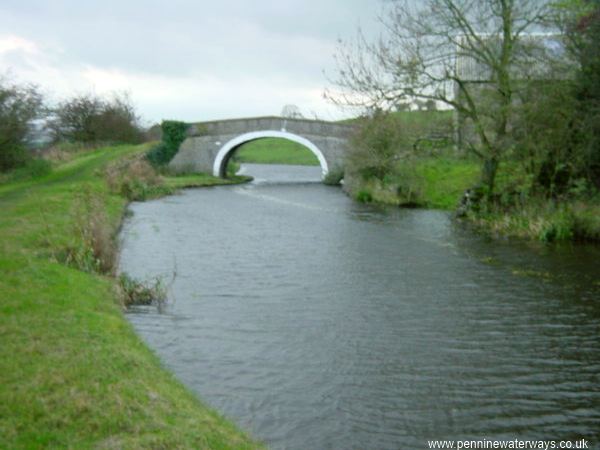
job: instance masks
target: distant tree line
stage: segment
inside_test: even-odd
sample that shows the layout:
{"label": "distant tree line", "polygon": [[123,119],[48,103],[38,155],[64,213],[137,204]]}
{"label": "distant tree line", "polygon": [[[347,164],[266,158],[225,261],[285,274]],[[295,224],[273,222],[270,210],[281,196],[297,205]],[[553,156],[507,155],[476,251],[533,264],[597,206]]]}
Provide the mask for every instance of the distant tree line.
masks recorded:
{"label": "distant tree line", "polygon": [[31,158],[31,143],[32,123],[37,119],[41,121],[46,132],[49,136],[52,144],[63,142],[74,142],[92,145],[102,143],[112,144],[123,143],[138,143],[144,141],[145,135],[130,99],[125,95],[116,95],[105,97],[89,94],[76,95],[61,102],[55,106],[49,106],[37,87],[30,85],[20,85],[2,77],[0,81],[0,173],[25,165]]}
{"label": "distant tree line", "polygon": [[129,98],[125,95],[116,95],[109,98],[103,98],[91,95],[79,95],[62,102],[52,110],[54,117],[49,121],[49,125],[54,135],[55,139],[88,143],[108,142],[115,143],[139,143],[143,138],[143,132],[139,124],[139,120],[135,110]]}

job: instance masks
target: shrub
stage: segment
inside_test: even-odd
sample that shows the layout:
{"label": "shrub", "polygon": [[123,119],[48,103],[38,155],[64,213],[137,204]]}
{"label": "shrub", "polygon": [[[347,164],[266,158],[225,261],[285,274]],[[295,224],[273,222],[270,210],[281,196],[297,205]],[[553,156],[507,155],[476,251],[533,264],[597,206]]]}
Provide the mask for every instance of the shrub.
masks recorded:
{"label": "shrub", "polygon": [[108,100],[92,95],[80,95],[60,103],[55,110],[55,118],[50,125],[57,140],[63,140],[87,143],[107,142],[114,143],[140,143],[143,138],[143,133],[139,125],[135,110],[129,99],[126,95],[116,96]]}
{"label": "shrub", "polygon": [[232,177],[234,177],[240,169],[241,168],[241,164],[237,161],[232,158],[231,158],[227,164],[226,169],[226,176],[227,178]]}
{"label": "shrub", "polygon": [[108,166],[105,171],[105,179],[109,188],[112,193],[121,195],[132,201],[142,201],[173,192],[170,188],[165,185],[162,178],[143,156],[119,161]]}
{"label": "shrub", "polygon": [[167,288],[161,277],[158,277],[151,281],[144,282],[136,280],[126,273],[122,273],[118,279],[118,284],[121,294],[123,306],[128,307],[136,305],[140,305],[144,306],[155,305],[160,308],[164,306],[167,300]]}
{"label": "shrub", "polygon": [[539,239],[544,242],[564,241],[571,240],[574,236],[574,216],[570,208],[561,208],[546,218],[546,222],[538,236]]}
{"label": "shrub", "polygon": [[359,174],[365,179],[376,178],[381,180],[392,171],[395,162],[403,149],[405,142],[405,137],[401,132],[398,120],[390,114],[377,110],[372,117],[363,119],[356,133],[351,140],[350,147],[347,160],[351,170]]}
{"label": "shrub", "polygon": [[109,101],[104,102],[103,107],[96,119],[93,125],[97,136],[97,141],[104,142],[127,143],[139,143],[143,141],[143,132],[138,124],[138,119],[134,109],[126,97],[116,97]]}
{"label": "shrub", "polygon": [[23,165],[31,158],[26,147],[26,140],[29,130],[29,122],[37,117],[42,107],[42,98],[34,86],[19,86],[7,83],[5,79],[0,79],[0,172],[4,172]]}
{"label": "shrub", "polygon": [[146,155],[146,159],[155,167],[165,166],[168,162],[164,161],[171,161],[167,156],[167,151],[163,143],[161,142],[149,150]]}
{"label": "shrub", "polygon": [[356,196],[356,200],[363,203],[369,203],[373,201],[372,196],[370,192],[363,190],[361,190],[357,192]]}
{"label": "shrub", "polygon": [[589,202],[578,202],[573,205],[574,222],[573,229],[574,238],[581,240],[600,241],[600,198],[594,199]]}
{"label": "shrub", "polygon": [[113,274],[116,266],[117,246],[109,219],[104,206],[105,202],[101,194],[88,188],[76,196],[72,213],[73,223],[73,241],[69,244],[57,255],[59,260],[82,271],[105,274]]}
{"label": "shrub", "polygon": [[572,28],[571,37],[575,45],[574,52],[580,67],[576,79],[576,96],[578,104],[576,119],[579,132],[583,137],[580,147],[583,161],[582,172],[595,187],[600,190],[600,49],[598,43],[600,39],[600,4],[597,0],[586,2],[572,2],[573,6],[584,8],[584,17],[579,17],[577,26]]}
{"label": "shrub", "polygon": [[168,120],[162,122],[161,126],[162,134],[162,141],[168,149],[174,150],[174,155],[179,148],[180,144],[184,141],[186,137],[186,133],[189,125],[183,122],[177,121]]}
{"label": "shrub", "polygon": [[52,166],[50,162],[44,159],[39,158],[35,158],[28,161],[23,168],[19,169],[20,177],[27,178],[38,178],[44,176],[48,174],[52,171]]}
{"label": "shrub", "polygon": [[[412,160],[406,160],[397,164],[394,169],[394,173],[385,179],[383,184],[395,188],[395,193],[397,197],[399,205],[408,207],[412,207],[425,204],[425,200],[424,191],[427,185],[427,181],[422,170],[417,170],[420,168],[416,161]],[[431,160],[423,160],[422,165]],[[432,160],[434,165],[437,160]]]}
{"label": "shrub", "polygon": [[156,123],[151,126],[145,130],[144,134],[145,142],[160,141],[162,138],[162,133],[161,124],[157,123]]}
{"label": "shrub", "polygon": [[40,178],[52,172],[52,164],[45,159],[37,158],[31,158],[23,165],[1,176],[0,177],[0,182]]}
{"label": "shrub", "polygon": [[178,151],[181,144],[186,138],[189,125],[183,122],[167,120],[162,122],[161,126],[162,134],[162,142],[148,152],[147,158],[153,166],[157,167],[166,165],[171,161]]}
{"label": "shrub", "polygon": [[94,122],[101,112],[102,108],[102,101],[97,97],[90,95],[80,95],[64,101],[58,105],[55,111],[56,117],[51,124],[56,140],[64,140],[80,142],[95,142],[98,140],[96,134]]}
{"label": "shrub", "polygon": [[341,168],[335,168],[327,173],[323,180],[323,183],[327,185],[334,186],[339,185],[344,177],[344,170]]}
{"label": "shrub", "polygon": [[5,172],[16,168],[25,165],[29,158],[29,154],[27,150],[24,146],[20,145],[4,145],[0,147],[0,172]]}
{"label": "shrub", "polygon": [[480,213],[468,213],[475,224],[482,229],[500,235],[539,240],[545,242],[551,242],[575,240],[585,240],[596,241],[600,240],[600,208],[596,199],[591,198],[586,201],[575,201],[570,204],[541,197],[532,197],[525,204],[508,209],[492,205],[488,207],[486,212]]}

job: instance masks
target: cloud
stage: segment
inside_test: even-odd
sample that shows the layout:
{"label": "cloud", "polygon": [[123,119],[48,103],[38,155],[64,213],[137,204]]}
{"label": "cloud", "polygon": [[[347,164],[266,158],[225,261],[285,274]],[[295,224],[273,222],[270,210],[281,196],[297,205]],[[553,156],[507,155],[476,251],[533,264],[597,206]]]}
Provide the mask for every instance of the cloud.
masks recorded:
{"label": "cloud", "polygon": [[21,52],[29,54],[34,54],[38,53],[38,49],[37,45],[33,42],[15,35],[8,35],[0,38],[0,54],[5,54],[11,52]]}
{"label": "cloud", "polygon": [[322,71],[333,72],[333,56],[337,37],[353,34],[360,18],[373,15],[373,3],[359,0],[281,0],[277,2],[264,1],[226,0],[219,2],[172,0],[169,4],[156,0],[85,2],[70,0],[45,1],[29,0],[4,0],[0,10],[0,19],[5,34],[0,34],[0,65],[10,68],[17,77],[38,83],[56,99],[74,92],[91,92],[129,91],[144,117],[152,122],[167,117],[196,120],[249,115],[278,114],[285,103],[297,104],[307,115],[312,111],[329,119],[340,115],[321,95],[327,83]]}
{"label": "cloud", "polygon": [[106,70],[88,66],[81,74],[96,93],[105,94],[120,91],[131,91],[133,100],[141,110],[155,113],[149,119],[156,120],[164,118],[197,121],[225,118],[279,114],[284,105],[290,103],[300,105],[306,116],[312,117],[313,112],[319,112],[323,118],[332,119],[335,112],[332,107],[322,107],[322,89],[309,83],[290,86],[285,79],[278,80],[255,77],[245,77],[237,81],[235,92],[232,94],[231,80],[223,79],[206,74],[198,76],[169,76],[125,73],[118,70]]}

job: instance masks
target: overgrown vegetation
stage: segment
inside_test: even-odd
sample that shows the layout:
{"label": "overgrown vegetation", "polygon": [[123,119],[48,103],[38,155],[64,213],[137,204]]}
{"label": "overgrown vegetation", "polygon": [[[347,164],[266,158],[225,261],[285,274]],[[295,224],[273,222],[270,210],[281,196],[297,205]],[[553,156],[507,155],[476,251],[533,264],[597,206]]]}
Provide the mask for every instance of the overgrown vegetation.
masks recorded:
{"label": "overgrown vegetation", "polygon": [[148,306],[152,305],[157,306],[159,310],[163,308],[167,301],[168,295],[166,286],[162,278],[158,277],[153,280],[143,282],[133,278],[126,273],[121,273],[118,278],[118,284],[121,292],[121,296],[124,307],[128,308],[134,306]]}
{"label": "overgrown vegetation", "polygon": [[241,167],[241,164],[237,161],[232,158],[227,162],[226,171],[226,178],[229,178],[237,176],[237,174]]}
{"label": "overgrown vegetation", "polygon": [[417,101],[429,101],[451,107],[469,127],[473,138],[465,142],[472,154],[482,162],[482,183],[491,196],[494,191],[498,165],[513,145],[510,130],[513,124],[515,100],[521,86],[516,80],[539,76],[539,59],[550,57],[543,43],[524,37],[529,33],[549,30],[548,22],[553,12],[550,1],[524,0],[516,1],[488,0],[477,2],[466,0],[425,0],[416,6],[408,0],[392,0],[382,18],[386,33],[374,43],[359,34],[356,44],[342,45],[338,53],[339,76],[336,82],[339,90],[330,94],[330,98],[338,103],[388,109]]}
{"label": "overgrown vegetation", "polygon": [[0,81],[0,175],[0,181],[5,181],[38,176],[51,170],[52,164],[68,159],[78,152],[95,148],[101,143],[140,143],[145,135],[139,124],[135,109],[127,95],[116,95],[106,98],[88,94],[74,96],[65,100],[54,106],[48,105],[43,97],[35,86],[12,83],[3,77]]}
{"label": "overgrown vegetation", "polygon": [[[336,102],[366,107],[369,112],[354,140],[346,180],[347,188],[357,199],[397,204],[454,207],[459,203],[460,192],[469,188],[461,202],[460,213],[483,229],[497,233],[544,240],[599,239],[600,225],[593,215],[598,213],[600,181],[600,30],[600,3],[596,0],[553,2],[507,2],[488,0],[476,4],[462,0],[428,0],[417,8],[407,7],[406,2],[392,1],[389,15],[384,16],[389,34],[374,44],[359,36],[357,45],[341,47],[339,92],[329,94]],[[447,131],[445,139],[411,126],[415,121],[407,118],[432,111],[406,111],[408,105],[415,106],[419,99],[452,106],[457,118],[458,149],[451,151],[452,133]],[[429,153],[424,153],[420,135],[425,136]],[[528,34],[550,29],[554,34]],[[388,112],[400,108],[404,117]],[[430,183],[434,178],[448,180],[441,183]],[[474,176],[475,163],[480,176]]]}
{"label": "overgrown vegetation", "polygon": [[84,185],[81,192],[77,193],[72,204],[71,218],[72,228],[68,242],[63,248],[53,248],[57,260],[84,272],[110,275],[114,275],[117,262],[118,247],[113,234],[113,228],[104,205],[106,201],[104,192],[100,190],[94,190],[89,186]]}
{"label": "overgrown vegetation", "polygon": [[156,168],[148,162],[145,154],[138,154],[133,156],[124,158],[107,165],[104,171],[104,177],[111,193],[121,195],[131,201],[144,201],[172,194],[180,189],[244,183],[252,180],[253,177],[231,174],[225,179],[203,173],[182,171],[174,172],[165,167]]}
{"label": "overgrown vegetation", "polygon": [[[60,164],[50,173],[0,184],[0,331],[3,339],[0,348],[0,448],[202,448],[247,449],[259,447],[227,421],[202,404],[164,369],[158,359],[140,340],[122,314],[121,301],[116,293],[117,279],[101,274],[113,272],[112,240],[128,200],[111,192],[105,180],[105,166],[123,157],[134,157],[148,150],[146,145],[90,150]],[[59,254],[72,255],[63,260]]]}
{"label": "overgrown vegetation", "polygon": [[164,167],[170,162],[179,150],[180,145],[186,138],[189,125],[183,122],[166,120],[161,123],[162,137],[161,143],[152,148],[147,154],[147,158],[154,167]]}
{"label": "overgrown vegetation", "polygon": [[439,156],[425,156],[398,162],[393,165],[391,172],[382,179],[374,177],[346,177],[344,186],[349,193],[358,200],[364,202],[373,202],[408,207],[424,207],[449,210],[455,209],[462,194],[480,178],[479,166],[476,161],[452,156],[437,155]]}
{"label": "overgrown vegetation", "polygon": [[167,185],[163,177],[159,175],[155,169],[147,160],[143,155],[138,155],[128,158],[124,158],[108,165],[105,170],[104,177],[112,193],[119,194],[132,201],[144,201],[153,198],[159,197],[173,193],[174,189]]}
{"label": "overgrown vegetation", "polygon": [[140,143],[143,139],[143,132],[134,108],[129,99],[126,95],[116,95],[111,98],[104,98],[89,94],[75,96],[64,101],[53,109],[54,118],[49,123],[57,141],[78,142],[91,144],[106,143]]}
{"label": "overgrown vegetation", "polygon": [[461,157],[456,154],[452,145],[452,117],[450,111],[421,111],[388,113],[378,109],[372,116],[363,118],[357,122],[358,129],[352,140],[346,168],[345,189],[360,202],[375,202],[412,207],[419,206],[446,209],[452,209],[456,207],[461,194],[478,180],[479,168],[477,161],[466,156]]}
{"label": "overgrown vegetation", "polygon": [[11,181],[22,180],[41,177],[51,172],[52,170],[52,164],[49,160],[41,158],[31,158],[21,164],[16,168],[8,172],[0,173],[0,183]]}
{"label": "overgrown vegetation", "polygon": [[4,78],[0,78],[0,173],[28,164],[32,158],[27,149],[27,138],[29,130],[29,123],[39,115],[42,105],[42,98],[35,86],[21,86],[11,83]]}
{"label": "overgrown vegetation", "polygon": [[324,176],[323,182],[325,185],[334,186],[340,185],[345,176],[344,169],[338,167],[334,167]]}
{"label": "overgrown vegetation", "polygon": [[489,208],[482,212],[472,216],[472,223],[484,230],[494,235],[505,236],[511,236],[528,239],[535,239],[546,242],[570,240],[593,240],[600,241],[600,200],[586,201],[577,200],[568,203],[537,198],[533,198],[522,204],[509,209],[498,207]]}
{"label": "overgrown vegetation", "polygon": [[570,16],[566,21],[570,38],[572,43],[571,50],[579,64],[575,82],[575,96],[577,104],[575,118],[578,149],[583,156],[584,164],[580,167],[581,171],[577,175],[585,178],[592,185],[600,191],[600,48],[598,44],[600,40],[600,0],[590,0],[584,3],[572,1],[569,8]]}
{"label": "overgrown vegetation", "polygon": [[393,116],[380,110],[375,110],[374,114],[360,121],[358,131],[353,137],[346,160],[349,173],[356,174],[365,180],[375,178],[381,181],[394,170],[395,163],[400,159],[409,155],[410,146],[408,142],[410,138],[403,128],[402,123]]}

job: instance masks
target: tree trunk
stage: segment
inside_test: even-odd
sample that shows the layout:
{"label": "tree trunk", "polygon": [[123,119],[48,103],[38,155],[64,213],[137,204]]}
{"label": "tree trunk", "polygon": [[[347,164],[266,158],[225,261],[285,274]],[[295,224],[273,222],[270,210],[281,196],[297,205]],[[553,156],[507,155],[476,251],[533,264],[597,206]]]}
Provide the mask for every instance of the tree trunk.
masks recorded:
{"label": "tree trunk", "polygon": [[483,183],[487,190],[486,195],[489,201],[491,199],[494,192],[495,184],[495,180],[498,168],[498,159],[495,157],[489,157],[484,161],[483,168],[482,179]]}

